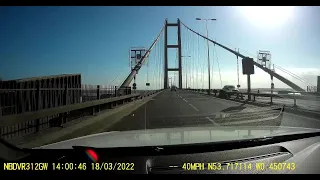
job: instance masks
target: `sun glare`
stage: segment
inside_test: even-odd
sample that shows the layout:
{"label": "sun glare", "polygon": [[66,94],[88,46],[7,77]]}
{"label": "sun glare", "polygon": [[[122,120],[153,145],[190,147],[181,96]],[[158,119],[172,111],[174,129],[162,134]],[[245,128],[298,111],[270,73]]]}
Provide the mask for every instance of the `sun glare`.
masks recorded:
{"label": "sun glare", "polygon": [[247,6],[249,7],[240,7],[240,9],[242,13],[249,22],[255,26],[262,28],[272,28],[277,27],[283,25],[289,20],[293,18],[293,15],[294,7],[288,7],[264,6],[260,6],[256,7],[252,6]]}

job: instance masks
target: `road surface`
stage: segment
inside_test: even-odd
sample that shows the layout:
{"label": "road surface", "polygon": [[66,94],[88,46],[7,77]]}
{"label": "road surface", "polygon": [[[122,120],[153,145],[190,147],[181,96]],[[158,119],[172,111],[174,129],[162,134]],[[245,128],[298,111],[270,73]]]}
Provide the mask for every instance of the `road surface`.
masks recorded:
{"label": "road surface", "polygon": [[[232,118],[227,124],[231,122],[230,126],[235,121],[248,119],[255,117],[263,116],[263,114],[274,115],[278,114],[278,111],[271,111],[267,109],[263,109],[250,105],[227,100],[210,97],[195,92],[187,91],[181,91],[179,90],[171,92],[170,90],[165,90],[145,104],[127,116],[122,118],[120,121],[110,128],[105,129],[105,131],[118,131],[135,130],[159,128],[177,127],[186,126],[217,126],[226,125],[223,117],[222,116],[234,113],[237,114],[237,118]],[[320,128],[320,120],[301,116],[285,112],[280,126],[302,127],[311,128]],[[251,125],[275,125],[273,124],[268,124],[259,123]]]}

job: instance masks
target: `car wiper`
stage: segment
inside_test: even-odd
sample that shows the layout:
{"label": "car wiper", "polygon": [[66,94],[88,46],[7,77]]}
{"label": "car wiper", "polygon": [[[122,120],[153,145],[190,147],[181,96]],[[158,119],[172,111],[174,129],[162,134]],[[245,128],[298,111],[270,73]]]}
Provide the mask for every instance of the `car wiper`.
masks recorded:
{"label": "car wiper", "polygon": [[130,147],[122,147],[100,148],[84,146],[73,146],[74,149],[87,149],[89,148],[99,150],[103,150],[106,154],[110,154],[111,157],[118,156],[143,156],[166,155],[183,154],[221,151],[236,149],[252,147],[265,145],[279,143],[287,141],[291,141],[300,139],[313,137],[320,136],[320,130],[315,132],[303,133],[283,135],[262,137],[258,138],[247,139],[215,142],[211,142],[190,144],[169,145],[157,146],[152,146]]}

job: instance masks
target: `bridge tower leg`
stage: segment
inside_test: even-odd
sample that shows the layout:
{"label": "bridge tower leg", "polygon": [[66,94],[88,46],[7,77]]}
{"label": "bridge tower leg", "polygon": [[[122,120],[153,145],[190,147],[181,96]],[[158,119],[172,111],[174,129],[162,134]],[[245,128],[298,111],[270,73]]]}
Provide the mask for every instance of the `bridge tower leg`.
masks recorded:
{"label": "bridge tower leg", "polygon": [[164,89],[167,89],[168,87],[168,53],[167,46],[168,40],[167,42],[168,36],[167,28],[168,24],[167,26],[168,22],[166,18],[165,22],[164,37]]}
{"label": "bridge tower leg", "polygon": [[[182,65],[181,46],[181,38],[180,25],[180,21],[178,18],[177,23],[168,23],[167,19],[166,19],[165,23],[164,36],[165,34],[164,45],[164,85],[164,89],[167,89],[168,87],[168,71],[178,71],[179,73],[179,87],[181,90],[182,86]],[[176,48],[178,52],[178,68],[168,68],[168,48]],[[173,26],[177,27],[178,43],[177,45],[169,45],[168,42],[168,26]]]}
{"label": "bridge tower leg", "polygon": [[177,31],[178,35],[178,59],[179,63],[178,61],[179,65],[179,88],[182,89],[182,61],[181,46],[181,34],[180,25],[180,21],[181,20],[177,19],[178,29],[178,33]]}

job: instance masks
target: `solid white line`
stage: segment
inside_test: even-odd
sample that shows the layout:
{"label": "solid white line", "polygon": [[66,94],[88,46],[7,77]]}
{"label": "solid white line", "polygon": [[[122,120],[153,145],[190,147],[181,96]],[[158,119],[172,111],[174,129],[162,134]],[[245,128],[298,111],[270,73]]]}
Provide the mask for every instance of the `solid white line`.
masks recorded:
{"label": "solid white line", "polygon": [[208,117],[205,118],[207,119],[215,125],[217,126],[221,126],[219,124],[214,122],[215,121]]}
{"label": "solid white line", "polygon": [[186,102],[189,102],[185,99],[182,99]]}
{"label": "solid white line", "polygon": [[195,109],[197,111],[199,111],[196,107],[191,104],[188,104]]}

